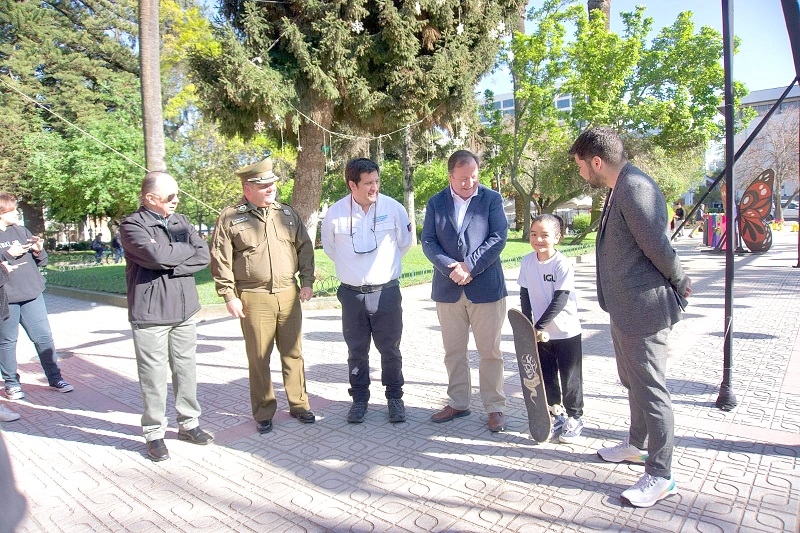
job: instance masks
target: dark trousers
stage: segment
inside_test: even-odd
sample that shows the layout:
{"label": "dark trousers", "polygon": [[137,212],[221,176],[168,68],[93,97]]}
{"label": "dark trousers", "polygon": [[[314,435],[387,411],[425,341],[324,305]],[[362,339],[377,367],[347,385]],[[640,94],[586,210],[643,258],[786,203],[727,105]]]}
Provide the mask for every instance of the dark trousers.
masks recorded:
{"label": "dark trousers", "polygon": [[581,418],[584,404],[582,386],[582,335],[578,335],[567,339],[553,339],[545,343],[539,343],[538,348],[548,405],[552,406],[558,404],[563,405],[569,417]]}
{"label": "dark trousers", "polygon": [[403,378],[400,345],[403,324],[402,319],[402,298],[400,288],[396,286],[364,294],[340,285],[337,296],[342,306],[342,327],[344,339],[348,347],[349,393],[355,402],[367,402],[370,397],[369,387],[370,383],[369,354],[370,344],[372,340],[381,355],[381,380],[385,388],[386,399],[398,399],[402,397]]}

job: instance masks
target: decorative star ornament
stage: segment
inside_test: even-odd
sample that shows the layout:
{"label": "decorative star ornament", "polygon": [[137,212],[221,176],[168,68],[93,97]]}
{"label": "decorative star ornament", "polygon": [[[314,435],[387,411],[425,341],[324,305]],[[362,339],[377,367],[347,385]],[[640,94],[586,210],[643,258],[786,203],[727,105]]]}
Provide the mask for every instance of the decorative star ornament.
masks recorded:
{"label": "decorative star ornament", "polygon": [[260,133],[264,131],[266,129],[266,125],[264,121],[263,121],[259,118],[254,124],[254,129],[256,133]]}
{"label": "decorative star ornament", "polygon": [[358,20],[351,22],[351,28],[354,33],[359,34],[364,31],[364,27],[363,23],[359,20]]}

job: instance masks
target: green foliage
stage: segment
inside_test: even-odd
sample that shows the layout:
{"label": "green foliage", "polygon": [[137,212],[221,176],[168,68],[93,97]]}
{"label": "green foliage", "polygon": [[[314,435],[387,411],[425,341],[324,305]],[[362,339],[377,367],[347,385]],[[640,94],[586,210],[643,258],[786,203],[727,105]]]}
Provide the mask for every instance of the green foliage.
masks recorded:
{"label": "green foliage", "polygon": [[591,215],[587,214],[578,214],[573,218],[573,222],[572,224],[573,230],[579,234],[581,234],[588,229],[591,223]]}
{"label": "green foliage", "polygon": [[[47,268],[46,275],[48,284],[87,290],[122,294],[126,294],[125,273],[125,266],[112,264],[73,270],[59,270],[55,268]],[[402,286],[430,282],[432,275],[432,267],[422,251],[421,246],[413,246],[402,260],[404,277]],[[315,256],[317,279],[314,288],[316,296],[330,295],[330,290],[337,286],[322,281],[335,276],[335,267],[321,249],[316,249]],[[506,268],[512,268],[519,265],[521,258],[533,251],[528,241],[510,238],[500,257]],[[224,303],[215,292],[213,279],[208,268],[194,274],[201,303],[205,305]],[[592,246],[574,247],[565,242],[557,248],[567,255],[574,255],[588,252]],[[324,289],[329,294],[321,294]]]}
{"label": "green foliage", "polygon": [[[569,62],[565,46],[565,25],[577,19],[582,8],[565,0],[546,0],[540,8],[531,10],[528,18],[534,29],[528,34],[515,32],[507,50],[501,53],[500,61],[507,64],[512,74],[515,106],[513,117],[505,117],[489,105],[481,111],[491,119],[484,132],[488,138],[485,142],[497,148],[486,165],[490,172],[509,177],[515,193],[527,204],[535,197],[540,212],[550,212],[575,195],[583,186],[582,180],[569,167],[570,161],[565,155],[569,147],[571,132],[563,120],[564,115],[555,108],[554,102],[563,89],[559,86],[568,73]],[[529,210],[522,221],[524,236],[528,235],[530,215]],[[491,101],[491,94],[487,94],[487,101]]]}
{"label": "green foliage", "polygon": [[[138,208],[138,194],[144,170],[106,148],[86,139],[81,133],[69,131],[64,136],[54,132],[30,133],[25,140],[25,146],[30,154],[28,171],[37,178],[32,182],[30,192],[32,198],[48,208],[48,217],[54,221],[66,223],[84,220],[86,216],[96,218],[107,217],[116,220]],[[135,161],[143,159],[143,139],[140,130],[131,124],[122,123],[112,116],[98,118],[92,123],[85,126],[85,130]]]}
{"label": "green foliage", "polygon": [[[130,174],[131,166],[83,136],[77,130],[47,110],[52,110],[82,128],[92,132],[135,159],[140,144],[129,135],[139,113],[138,65],[134,49],[136,30],[136,2],[132,0],[107,3],[100,9],[85,2],[20,2],[0,0],[0,75],[4,76],[0,99],[0,179],[26,201],[38,207],[55,202],[49,214],[61,220],[88,215],[116,214],[127,199],[126,173]],[[22,95],[34,97],[39,107]],[[97,184],[109,178],[104,188]],[[65,208],[73,200],[76,205]]]}
{"label": "green foliage", "polygon": [[[414,178],[415,182],[415,203],[419,209],[424,209],[429,199],[434,195],[449,185],[449,181],[446,161],[442,159],[435,159],[428,163],[422,164],[416,167]],[[482,173],[481,180],[485,185],[489,180],[489,175]]]}
{"label": "green foliage", "polygon": [[[673,24],[660,30],[649,46],[647,41],[653,24],[652,19],[645,16],[645,6],[638,6],[634,12],[621,14],[625,28],[621,37],[607,30],[602,12],[590,19],[584,12],[578,19],[575,42],[570,48],[572,63],[571,74],[563,87],[573,95],[572,124],[578,129],[583,125],[606,125],[633,136],[647,138],[670,153],[693,151],[713,139],[720,139],[724,134],[724,123],[717,110],[722,103],[724,73],[720,62],[723,53],[721,33],[705,25],[696,32],[691,12],[682,12]],[[735,85],[736,101],[747,93],[742,84]]]}
{"label": "green foliage", "polygon": [[522,0],[474,0],[415,3],[386,0],[267,2],[224,0],[219,3],[223,24],[214,32],[221,51],[193,52],[192,65],[204,111],[228,134],[252,135],[253,124],[262,120],[274,138],[289,124],[292,141],[312,146],[298,154],[294,204],[306,221],[314,221],[322,196],[325,159],[319,150],[326,142],[322,130],[344,131],[349,129],[363,136],[379,136],[419,121],[422,128],[437,125],[452,128],[474,108],[474,86],[478,79],[492,68],[501,37],[516,19],[523,5]]}
{"label": "green foliage", "polygon": [[654,139],[642,140],[630,137],[626,142],[626,148],[633,163],[649,174],[658,183],[661,190],[670,205],[677,200],[687,191],[692,189],[703,180],[704,175],[705,155],[703,149],[687,149],[669,151],[658,145]]}

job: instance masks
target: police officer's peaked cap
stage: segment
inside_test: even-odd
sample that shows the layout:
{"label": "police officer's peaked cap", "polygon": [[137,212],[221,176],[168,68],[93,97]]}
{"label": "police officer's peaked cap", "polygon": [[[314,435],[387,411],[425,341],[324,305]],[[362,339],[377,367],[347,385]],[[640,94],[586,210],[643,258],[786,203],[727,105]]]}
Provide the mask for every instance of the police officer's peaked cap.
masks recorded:
{"label": "police officer's peaked cap", "polygon": [[235,175],[239,177],[240,179],[249,183],[260,184],[268,184],[276,182],[280,179],[273,171],[273,163],[271,158],[267,157],[259,162],[252,164],[235,171]]}

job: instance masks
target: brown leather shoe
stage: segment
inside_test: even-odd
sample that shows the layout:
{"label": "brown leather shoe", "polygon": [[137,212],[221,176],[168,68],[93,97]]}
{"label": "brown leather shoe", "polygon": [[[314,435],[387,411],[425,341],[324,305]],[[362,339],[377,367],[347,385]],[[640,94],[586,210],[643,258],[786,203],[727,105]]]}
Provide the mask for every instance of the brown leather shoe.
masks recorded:
{"label": "brown leather shoe", "polygon": [[459,410],[455,409],[448,405],[438,412],[431,416],[431,421],[437,423],[447,422],[459,417],[463,417],[468,415],[471,413],[469,409],[463,410]]}
{"label": "brown leather shoe", "polygon": [[488,414],[488,427],[491,432],[499,432],[505,430],[505,423],[504,414],[501,412],[493,412]]}

